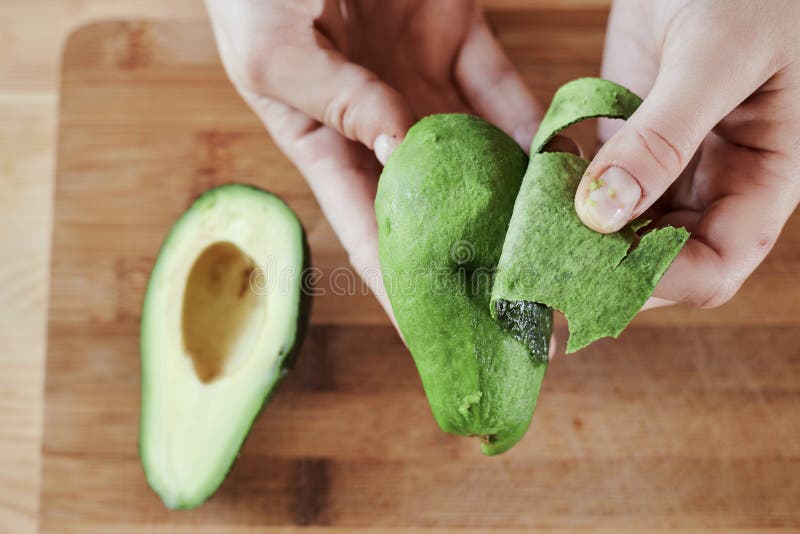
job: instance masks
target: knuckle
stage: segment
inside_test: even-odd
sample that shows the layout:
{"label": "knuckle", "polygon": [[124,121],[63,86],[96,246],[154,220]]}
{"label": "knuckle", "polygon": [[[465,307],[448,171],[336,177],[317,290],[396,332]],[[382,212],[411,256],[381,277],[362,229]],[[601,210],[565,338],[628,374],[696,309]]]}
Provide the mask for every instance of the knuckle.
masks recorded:
{"label": "knuckle", "polygon": [[730,301],[737,292],[742,282],[730,277],[726,278],[719,278],[717,282],[708,288],[706,291],[696,294],[693,303],[698,307],[704,309],[709,309],[718,307]]}
{"label": "knuckle", "polygon": [[335,129],[351,140],[355,138],[354,131],[355,117],[354,104],[352,104],[349,96],[341,92],[337,92],[329,98],[323,108],[322,119],[325,124]]}
{"label": "knuckle", "polygon": [[486,86],[489,93],[494,94],[502,89],[514,79],[515,70],[512,64],[506,61],[503,61],[487,72],[488,78]]}
{"label": "knuckle", "polygon": [[266,86],[266,77],[264,71],[263,64],[259,55],[251,52],[247,52],[242,59],[242,66],[239,78],[240,83],[252,91],[262,93]]}
{"label": "knuckle", "polygon": [[663,133],[664,129],[648,126],[638,126],[633,129],[636,140],[645,153],[649,155],[663,171],[667,176],[675,176],[680,173],[685,166],[689,159],[687,150],[680,146],[667,135]]}
{"label": "knuckle", "polygon": [[718,307],[729,301],[733,294],[718,288],[708,293],[703,295],[694,303],[698,308],[705,309],[710,309]]}
{"label": "knuckle", "polygon": [[383,97],[384,88],[377,78],[364,75],[362,79],[356,83],[352,91],[339,91],[332,95],[324,106],[322,120],[328,125],[339,131],[346,137],[352,140],[362,140],[359,112],[360,106],[372,107],[373,100]]}

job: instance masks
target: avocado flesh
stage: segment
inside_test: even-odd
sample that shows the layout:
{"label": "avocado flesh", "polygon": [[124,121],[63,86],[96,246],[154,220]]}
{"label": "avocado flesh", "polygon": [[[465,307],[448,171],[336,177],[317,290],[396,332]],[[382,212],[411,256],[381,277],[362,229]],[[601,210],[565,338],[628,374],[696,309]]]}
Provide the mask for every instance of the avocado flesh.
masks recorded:
{"label": "avocado flesh", "polygon": [[[483,453],[496,454],[509,449],[523,436],[530,423],[546,367],[547,342],[535,350],[498,325],[490,314],[490,300],[495,266],[499,260],[518,190],[527,165],[527,156],[510,137],[488,123],[473,116],[453,114],[428,116],[411,128],[402,144],[393,152],[380,178],[376,200],[381,265],[385,284],[398,324],[413,356],[436,421],[445,432],[480,437]],[[530,309],[520,309],[518,313],[532,315],[522,322],[539,331],[537,339],[550,339],[552,311],[536,304]]]}
{"label": "avocado flesh", "polygon": [[141,329],[142,397],[139,449],[148,482],[169,508],[194,508],[214,492],[226,476],[258,412],[289,367],[300,342],[307,318],[308,302],[303,287],[303,269],[308,260],[303,230],[293,211],[276,196],[256,188],[233,184],[212,189],[201,196],[172,228],[161,249],[150,278],[143,309]]}

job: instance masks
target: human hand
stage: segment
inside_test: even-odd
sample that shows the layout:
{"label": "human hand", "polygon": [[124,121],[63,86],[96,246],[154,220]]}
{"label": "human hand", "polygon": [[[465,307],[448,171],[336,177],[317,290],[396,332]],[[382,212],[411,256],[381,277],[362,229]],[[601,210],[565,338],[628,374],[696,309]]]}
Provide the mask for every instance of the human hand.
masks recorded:
{"label": "human hand", "polygon": [[[431,113],[460,112],[478,114],[513,136],[524,148],[528,146],[538,125],[540,110],[518,74],[490,32],[479,7],[469,0],[292,0],[206,0],[223,63],[235,87],[260,118],[278,146],[305,176],[321,207],[349,255],[350,262],[360,274],[379,267],[374,200],[381,165],[416,120]],[[391,312],[380,277],[368,276],[365,280],[391,316]]]}
{"label": "human hand", "polygon": [[685,226],[693,235],[663,278],[646,308],[681,301],[704,307],[718,306],[729,300],[771,249],[783,226],[800,199],[800,40],[797,33],[800,5],[796,0],[749,1],[745,0],[655,1],[617,0],[610,14],[602,75],[648,97],[625,125],[603,121],[600,138],[607,140],[589,166],[576,192],[575,207],[584,224],[602,233],[614,232],[644,212],[657,225]]}

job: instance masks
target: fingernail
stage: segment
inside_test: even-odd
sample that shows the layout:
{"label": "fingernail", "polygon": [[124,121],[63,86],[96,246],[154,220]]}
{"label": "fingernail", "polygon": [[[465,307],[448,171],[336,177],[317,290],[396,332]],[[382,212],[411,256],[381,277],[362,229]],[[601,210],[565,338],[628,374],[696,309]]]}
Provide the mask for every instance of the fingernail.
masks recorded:
{"label": "fingernail", "polygon": [[400,140],[396,135],[380,134],[374,141],[373,149],[376,156],[380,163],[385,166],[388,159],[391,154],[400,144]]}
{"label": "fingernail", "polygon": [[606,169],[600,176],[595,178],[585,175],[579,187],[579,193],[576,198],[576,210],[583,221],[594,230],[605,233],[617,231],[625,225],[633,215],[633,211],[641,197],[642,191],[637,181],[626,170],[613,166]]}
{"label": "fingernail", "polygon": [[538,124],[527,124],[516,128],[513,132],[512,136],[519,145],[524,149],[526,153],[530,150],[530,146],[537,129],[538,129]]}

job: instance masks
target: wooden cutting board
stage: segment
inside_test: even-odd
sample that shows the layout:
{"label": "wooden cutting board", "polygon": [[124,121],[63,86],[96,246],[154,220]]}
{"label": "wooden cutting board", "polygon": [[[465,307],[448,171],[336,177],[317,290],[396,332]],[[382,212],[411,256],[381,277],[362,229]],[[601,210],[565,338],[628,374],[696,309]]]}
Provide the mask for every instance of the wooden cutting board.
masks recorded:
{"label": "wooden cutting board", "polygon": [[[721,530],[800,529],[800,217],[793,217],[773,253],[733,302],[717,310],[668,309],[643,314],[618,341],[603,341],[573,356],[557,358],[550,366],[530,432],[511,452],[492,459],[481,456],[477,442],[440,433],[432,418],[410,356],[371,296],[357,286],[350,296],[330,290],[316,300],[311,327],[295,370],[258,420],[228,479],[210,501],[196,511],[169,512],[146,484],[137,453],[140,374],[138,344],[140,310],[147,277],[165,232],[198,193],[229,180],[253,183],[279,193],[297,211],[307,229],[315,263],[328,276],[347,259],[303,180],[275,147],[224,77],[206,22],[108,22],[85,27],[70,37],[64,54],[52,262],[41,510],[43,531],[97,532],[162,530],[275,532],[303,524],[340,532],[386,530],[486,532],[513,526],[522,532],[543,528],[649,531],[657,529]],[[501,39],[539,97],[546,103],[557,86],[571,78],[598,73],[606,12],[496,11],[489,15]]]}

